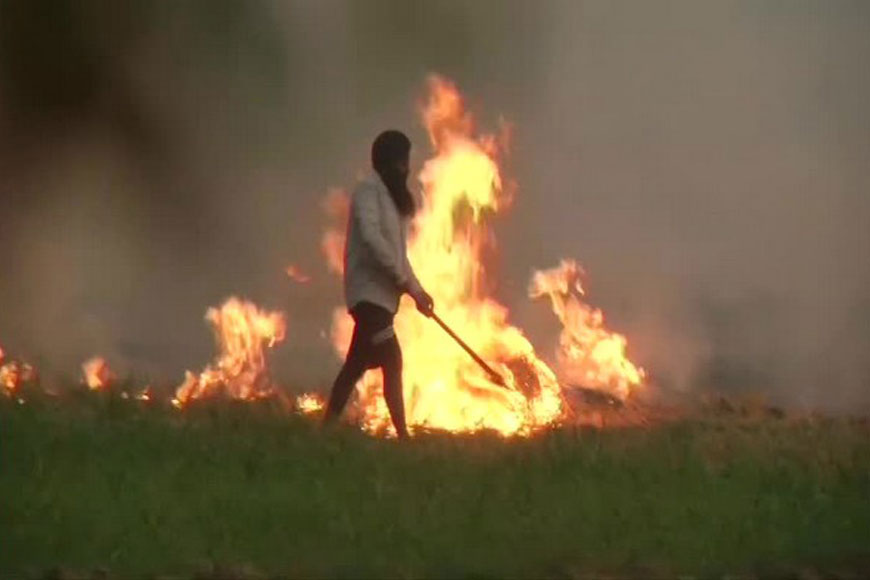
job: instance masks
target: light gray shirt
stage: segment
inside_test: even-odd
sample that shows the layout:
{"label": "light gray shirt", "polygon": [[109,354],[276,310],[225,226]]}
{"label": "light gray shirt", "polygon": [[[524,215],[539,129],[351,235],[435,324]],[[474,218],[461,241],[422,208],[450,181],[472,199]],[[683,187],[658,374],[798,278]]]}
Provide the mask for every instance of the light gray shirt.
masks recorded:
{"label": "light gray shirt", "polygon": [[375,172],[358,184],[352,194],[344,257],[344,291],[348,310],[363,301],[379,305],[393,313],[397,311],[401,295],[406,291],[417,291],[421,286],[408,260],[406,246],[408,220],[400,215],[386,187]]}

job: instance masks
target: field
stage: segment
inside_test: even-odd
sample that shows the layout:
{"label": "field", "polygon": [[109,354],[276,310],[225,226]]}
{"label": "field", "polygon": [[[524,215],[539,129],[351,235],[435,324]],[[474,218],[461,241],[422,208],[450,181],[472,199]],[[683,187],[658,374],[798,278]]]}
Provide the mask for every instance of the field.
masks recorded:
{"label": "field", "polygon": [[506,440],[493,435],[457,436],[429,432],[405,443],[366,436],[348,425],[324,432],[309,418],[290,414],[275,404],[204,403],[183,411],[100,394],[82,394],[60,400],[44,397],[21,404],[0,396],[0,577],[337,577],[538,578],[721,576],[857,577],[870,566],[870,427],[865,420],[701,414],[694,418],[642,428],[559,428],[528,439]]}

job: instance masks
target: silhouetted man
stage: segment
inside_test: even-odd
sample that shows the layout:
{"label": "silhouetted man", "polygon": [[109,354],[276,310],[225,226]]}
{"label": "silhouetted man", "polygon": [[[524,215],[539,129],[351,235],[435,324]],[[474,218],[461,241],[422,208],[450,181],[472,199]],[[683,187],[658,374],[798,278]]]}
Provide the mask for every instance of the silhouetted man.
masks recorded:
{"label": "silhouetted man", "polygon": [[384,395],[397,435],[404,438],[408,435],[405,419],[402,386],[402,353],[393,328],[393,320],[402,295],[407,292],[415,301],[419,311],[429,317],[433,307],[433,300],[420,285],[408,260],[406,252],[407,225],[415,210],[415,202],[407,186],[411,144],[409,139],[399,131],[389,130],[380,134],[373,143],[371,154],[374,173],[358,185],[352,195],[344,258],[344,287],[346,303],[355,325],[346,360],[333,386],[325,415],[325,422],[333,421],[340,415],[355,385],[366,370],[381,367],[383,375]]}

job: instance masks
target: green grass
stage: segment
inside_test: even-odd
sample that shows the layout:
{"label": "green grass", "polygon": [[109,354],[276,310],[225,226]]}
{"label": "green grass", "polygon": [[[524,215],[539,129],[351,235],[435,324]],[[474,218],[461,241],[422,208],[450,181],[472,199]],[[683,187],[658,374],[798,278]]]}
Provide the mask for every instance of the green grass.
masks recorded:
{"label": "green grass", "polygon": [[630,576],[769,574],[806,569],[859,571],[870,562],[870,427],[855,420],[726,420],[707,418],[644,429],[605,430],[562,428],[525,440],[505,440],[493,435],[457,436],[429,433],[404,444],[365,436],[350,427],[322,433],[310,419],[289,415],[272,404],[211,404],[180,411],[107,397],[83,396],[76,400],[0,401],[0,576],[40,574],[55,565],[71,570],[108,569],[111,575],[195,574],[218,564],[291,577],[585,577],[591,573]]}

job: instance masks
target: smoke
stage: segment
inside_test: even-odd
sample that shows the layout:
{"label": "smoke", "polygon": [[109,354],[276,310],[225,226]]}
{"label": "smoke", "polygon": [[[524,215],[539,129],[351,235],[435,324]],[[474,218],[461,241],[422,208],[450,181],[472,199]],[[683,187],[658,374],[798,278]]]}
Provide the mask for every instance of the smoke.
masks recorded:
{"label": "smoke", "polygon": [[[37,363],[46,375],[69,376],[83,359],[99,352],[118,370],[178,383],[185,368],[199,368],[213,356],[204,310],[233,293],[288,314],[288,339],[276,353],[276,377],[299,388],[325,386],[338,366],[327,338],[331,309],[341,301],[340,286],[320,253],[321,199],[333,187],[347,187],[366,166],[370,141],[384,127],[402,128],[413,138],[418,166],[429,150],[415,111],[426,73],[436,71],[454,79],[485,126],[502,115],[514,125],[513,150],[505,170],[520,185],[511,211],[495,223],[500,253],[493,267],[500,297],[544,354],[554,347],[557,323],[544,304],[529,303],[524,294],[531,271],[573,256],[585,266],[590,302],[603,308],[612,328],[628,336],[630,353],[666,388],[761,392],[790,403],[841,409],[870,404],[870,301],[867,297],[870,201],[870,79],[867,72],[869,8],[862,2],[725,3],[551,2],[410,3],[397,1],[107,3],[102,1],[1,1],[0,10],[0,345]],[[284,272],[290,262],[312,276],[311,283],[295,284]]]}
{"label": "smoke", "polygon": [[636,350],[655,375],[679,388],[699,387],[766,392],[788,402],[844,408],[869,401],[867,270],[867,195],[870,116],[864,103],[870,94],[870,78],[861,64],[870,52],[870,43],[861,31],[870,16],[866,6],[856,3],[728,3],[715,6],[688,2],[567,4],[553,28],[550,63],[539,110],[525,140],[536,144],[538,165],[529,168],[528,182],[536,183],[538,220],[522,227],[547,229],[541,241],[543,253],[576,255],[589,270],[591,297],[605,307],[614,325],[628,333]]}

